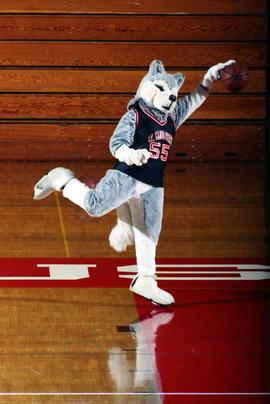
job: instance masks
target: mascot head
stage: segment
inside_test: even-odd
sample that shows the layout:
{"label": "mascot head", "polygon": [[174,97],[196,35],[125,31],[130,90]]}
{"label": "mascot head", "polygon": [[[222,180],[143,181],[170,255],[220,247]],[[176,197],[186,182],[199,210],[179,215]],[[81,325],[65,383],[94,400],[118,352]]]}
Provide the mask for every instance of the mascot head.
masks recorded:
{"label": "mascot head", "polygon": [[167,73],[164,67],[162,62],[155,60],[150,64],[148,73],[144,77],[141,82],[139,86],[136,94],[134,98],[129,102],[128,107],[130,107],[140,98],[144,100],[148,105],[157,109],[163,113],[167,114],[173,111],[175,107],[177,98],[178,92],[184,81],[184,75],[181,73],[171,74]]}

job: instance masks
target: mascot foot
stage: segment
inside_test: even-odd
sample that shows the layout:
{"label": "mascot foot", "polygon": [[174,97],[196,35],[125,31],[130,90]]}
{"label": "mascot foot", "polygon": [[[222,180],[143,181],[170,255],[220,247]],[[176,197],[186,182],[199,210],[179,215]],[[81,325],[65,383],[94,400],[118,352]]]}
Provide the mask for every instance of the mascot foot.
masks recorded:
{"label": "mascot foot", "polygon": [[163,305],[161,306],[170,305],[176,302],[172,295],[158,287],[157,283],[153,277],[146,277],[141,275],[137,275],[133,280],[130,286],[129,290],[151,301],[156,304]]}
{"label": "mascot foot", "polygon": [[48,172],[48,174],[44,176],[35,184],[34,188],[34,192],[33,199],[38,200],[42,199],[46,197],[55,191],[61,191],[68,182],[75,177],[74,173],[70,170],[62,167],[58,167]]}

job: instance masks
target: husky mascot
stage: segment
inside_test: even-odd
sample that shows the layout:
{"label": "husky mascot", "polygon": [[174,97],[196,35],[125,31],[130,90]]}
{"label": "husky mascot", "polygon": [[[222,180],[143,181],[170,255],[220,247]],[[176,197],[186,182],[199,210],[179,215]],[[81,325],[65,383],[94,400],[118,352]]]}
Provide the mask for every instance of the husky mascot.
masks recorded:
{"label": "husky mascot", "polygon": [[127,111],[120,120],[110,140],[110,150],[116,161],[114,168],[107,171],[106,175],[98,182],[95,188],[91,188],[76,178],[74,173],[67,168],[57,167],[44,176],[34,186],[34,199],[39,200],[44,198],[55,191],[63,191],[63,196],[82,208],[91,216],[98,217],[116,209],[117,213],[117,224],[112,230],[109,237],[110,245],[118,252],[125,251],[127,246],[135,244],[138,273],[134,278],[130,286],[130,290],[159,305],[169,305],[175,302],[173,296],[159,287],[155,278],[156,267],[155,262],[156,248],[162,223],[163,205],[163,176],[169,154],[177,129],[205,100],[214,82],[219,79],[223,69],[234,62],[233,60],[215,65],[209,69],[196,89],[191,94],[178,99],[178,92],[184,81],[183,73],[170,74],[166,72],[162,62],[154,60],[150,65],[148,72],[142,80],[135,96],[128,104]]}

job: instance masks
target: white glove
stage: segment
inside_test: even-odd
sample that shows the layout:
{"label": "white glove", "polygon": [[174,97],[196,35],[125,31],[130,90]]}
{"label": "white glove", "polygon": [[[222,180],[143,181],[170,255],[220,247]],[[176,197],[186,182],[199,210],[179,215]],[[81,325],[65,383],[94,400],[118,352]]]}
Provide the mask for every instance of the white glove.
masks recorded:
{"label": "white glove", "polygon": [[121,145],[116,151],[115,156],[120,162],[124,162],[128,165],[132,165],[141,166],[147,163],[147,162],[150,157],[150,152],[146,149],[140,149],[136,150],[128,147],[125,145]]}
{"label": "white glove", "polygon": [[219,80],[221,78],[222,72],[225,67],[237,62],[234,60],[230,60],[224,63],[220,63],[211,67],[204,76],[201,83],[203,87],[206,87],[210,91],[215,81]]}

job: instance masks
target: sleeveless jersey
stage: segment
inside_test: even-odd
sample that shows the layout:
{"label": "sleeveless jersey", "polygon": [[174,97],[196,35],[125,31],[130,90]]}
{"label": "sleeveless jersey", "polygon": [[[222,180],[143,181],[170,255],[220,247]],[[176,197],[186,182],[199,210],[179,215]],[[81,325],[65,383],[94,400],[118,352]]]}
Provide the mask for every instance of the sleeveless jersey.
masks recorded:
{"label": "sleeveless jersey", "polygon": [[146,149],[151,153],[148,162],[140,166],[133,165],[129,166],[126,163],[117,161],[114,169],[118,170],[138,180],[155,187],[163,187],[163,177],[170,149],[174,139],[176,130],[173,119],[169,114],[165,122],[160,122],[147,111],[140,107],[138,100],[133,107],[136,113],[136,129],[134,137],[133,149]]}

